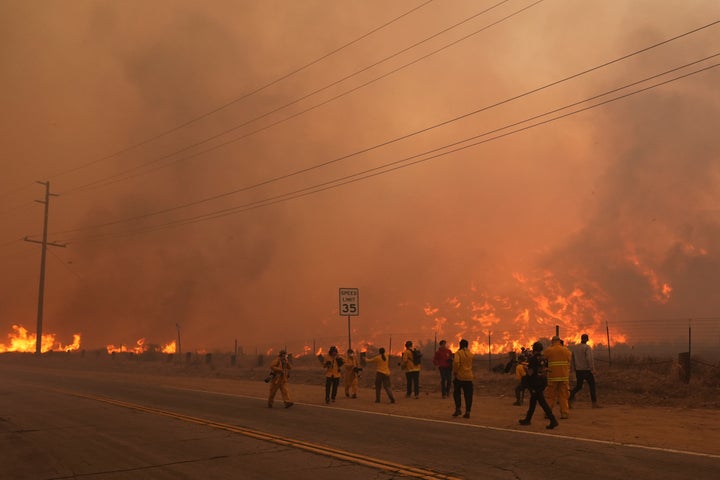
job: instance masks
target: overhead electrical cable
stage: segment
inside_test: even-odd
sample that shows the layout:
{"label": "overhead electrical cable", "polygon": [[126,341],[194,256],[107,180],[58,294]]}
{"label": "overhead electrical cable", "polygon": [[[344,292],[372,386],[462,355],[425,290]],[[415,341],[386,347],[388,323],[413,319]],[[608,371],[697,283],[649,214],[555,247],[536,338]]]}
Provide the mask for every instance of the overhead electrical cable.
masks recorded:
{"label": "overhead electrical cable", "polygon": [[261,86],[256,88],[191,119],[131,145],[125,147],[115,152],[70,169],[52,175],[46,178],[52,179],[72,173],[139,148],[159,139],[176,132],[242,101],[267,89],[309,68],[376,33],[433,2],[435,0],[428,0],[358,37],[334,49],[307,63],[288,72]]}
{"label": "overhead electrical cable", "polygon": [[[200,151],[151,168],[147,167],[210,142],[241,128],[302,101],[386,61],[437,36],[501,5],[510,0],[504,0],[499,3],[440,32],[377,62],[281,106],[209,137],[125,170],[67,190],[61,193],[66,194],[101,187],[147,174],[205,154],[272,128],[335,101],[392,75],[410,66],[437,54],[513,17],[545,1],[539,0],[477,30],[418,58],[402,65],[386,73],[314,105],[283,118],[234,138],[219,143]],[[144,169],[141,173],[131,174]]]}
{"label": "overhead electrical cable", "polygon": [[56,235],[70,233],[113,225],[149,217],[197,205],[260,187],[312,171],[398,142],[486,111],[558,85],[630,58],[720,23],[718,20],[684,33],[643,48],[617,58],[530,90],[444,121],[384,142],[305,168],[282,175],[251,185],[218,194],[198,200],[132,217],[89,226],[81,228],[58,231]]}
{"label": "overhead electrical cable", "polygon": [[[170,227],[202,222],[299,198],[381,175],[412,166],[455,153],[525,131],[645,92],[656,88],[719,67],[720,63],[713,64],[603,101],[524,126],[519,125],[539,119],[639,84],[720,55],[720,52],[713,55],[623,86],[543,113],[490,131],[408,157],[329,181],[242,205],[227,208],[192,217],[166,222],[161,224],[125,232],[104,234],[86,238],[70,238],[66,242],[83,242],[152,232]],[[465,145],[461,144],[486,136],[490,137]],[[511,128],[515,129],[502,132]]]}

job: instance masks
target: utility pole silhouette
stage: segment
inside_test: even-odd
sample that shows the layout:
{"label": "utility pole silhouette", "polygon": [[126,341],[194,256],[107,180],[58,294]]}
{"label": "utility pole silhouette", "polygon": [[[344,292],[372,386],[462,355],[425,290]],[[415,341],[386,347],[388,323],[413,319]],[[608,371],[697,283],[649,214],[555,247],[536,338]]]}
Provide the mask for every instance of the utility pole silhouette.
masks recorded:
{"label": "utility pole silhouette", "polygon": [[66,245],[47,241],[47,231],[49,211],[49,204],[50,196],[57,196],[59,195],[50,193],[50,181],[45,182],[37,181],[40,185],[45,185],[45,200],[36,200],[36,202],[44,204],[44,216],[42,241],[31,239],[26,236],[24,240],[29,242],[41,244],[41,258],[37,317],[36,346],[36,354],[41,355],[42,339],[43,309],[44,305],[44,290],[45,274],[46,252],[47,246],[65,247]]}

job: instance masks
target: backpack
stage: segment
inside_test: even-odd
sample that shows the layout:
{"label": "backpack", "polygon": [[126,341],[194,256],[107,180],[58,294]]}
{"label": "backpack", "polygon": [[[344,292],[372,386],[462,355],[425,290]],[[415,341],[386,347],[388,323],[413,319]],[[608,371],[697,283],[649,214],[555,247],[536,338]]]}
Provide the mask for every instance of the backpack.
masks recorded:
{"label": "backpack", "polygon": [[413,349],[412,352],[412,360],[415,365],[420,365],[422,360],[422,353],[417,349]]}

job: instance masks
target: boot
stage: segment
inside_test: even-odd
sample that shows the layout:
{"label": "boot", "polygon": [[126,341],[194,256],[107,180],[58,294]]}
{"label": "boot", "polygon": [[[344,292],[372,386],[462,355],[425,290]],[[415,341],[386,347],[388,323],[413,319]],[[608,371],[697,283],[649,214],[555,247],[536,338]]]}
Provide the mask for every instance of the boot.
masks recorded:
{"label": "boot", "polygon": [[454,417],[460,416],[462,413],[460,409],[456,409],[454,413],[451,415]]}
{"label": "boot", "polygon": [[293,406],[295,404],[292,402],[285,402],[285,408],[289,408]]}
{"label": "boot", "polygon": [[597,408],[602,408],[597,402],[597,401],[593,402],[592,403],[592,408],[596,409]]}
{"label": "boot", "polygon": [[546,426],[546,429],[553,429],[559,425],[558,421],[557,421],[556,417],[552,416],[550,419],[550,423]]}
{"label": "boot", "polygon": [[530,419],[524,418],[526,419],[520,419],[518,423],[521,425],[530,425],[531,423]]}

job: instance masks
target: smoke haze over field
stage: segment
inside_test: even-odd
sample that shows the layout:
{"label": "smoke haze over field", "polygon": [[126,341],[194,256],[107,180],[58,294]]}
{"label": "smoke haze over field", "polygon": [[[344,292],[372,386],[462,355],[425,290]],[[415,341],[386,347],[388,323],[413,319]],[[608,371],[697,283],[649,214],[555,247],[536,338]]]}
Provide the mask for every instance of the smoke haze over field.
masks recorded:
{"label": "smoke haze over field", "polygon": [[[44,187],[35,181],[51,181],[49,240],[68,247],[48,247],[44,329],[69,342],[79,332],[84,347],[172,341],[181,325],[184,350],[231,350],[235,339],[244,347],[336,342],[347,337],[347,319],[338,314],[338,288],[360,289],[360,316],[351,321],[356,342],[432,338],[435,333],[455,343],[461,336],[485,345],[490,334],[498,352],[554,333],[555,324],[571,339],[585,331],[602,344],[608,323],[618,343],[673,342],[686,335],[689,318],[703,329],[698,341],[720,347],[720,137],[720,68],[720,5],[715,0],[621,1],[321,1],[28,2],[13,0],[0,4],[3,112],[0,122],[0,245],[5,274],[0,282],[0,336],[18,324],[35,331],[41,246],[21,239],[41,239]],[[686,33],[680,38],[530,94],[526,93]],[[615,98],[619,100],[524,130],[510,132]]]}

